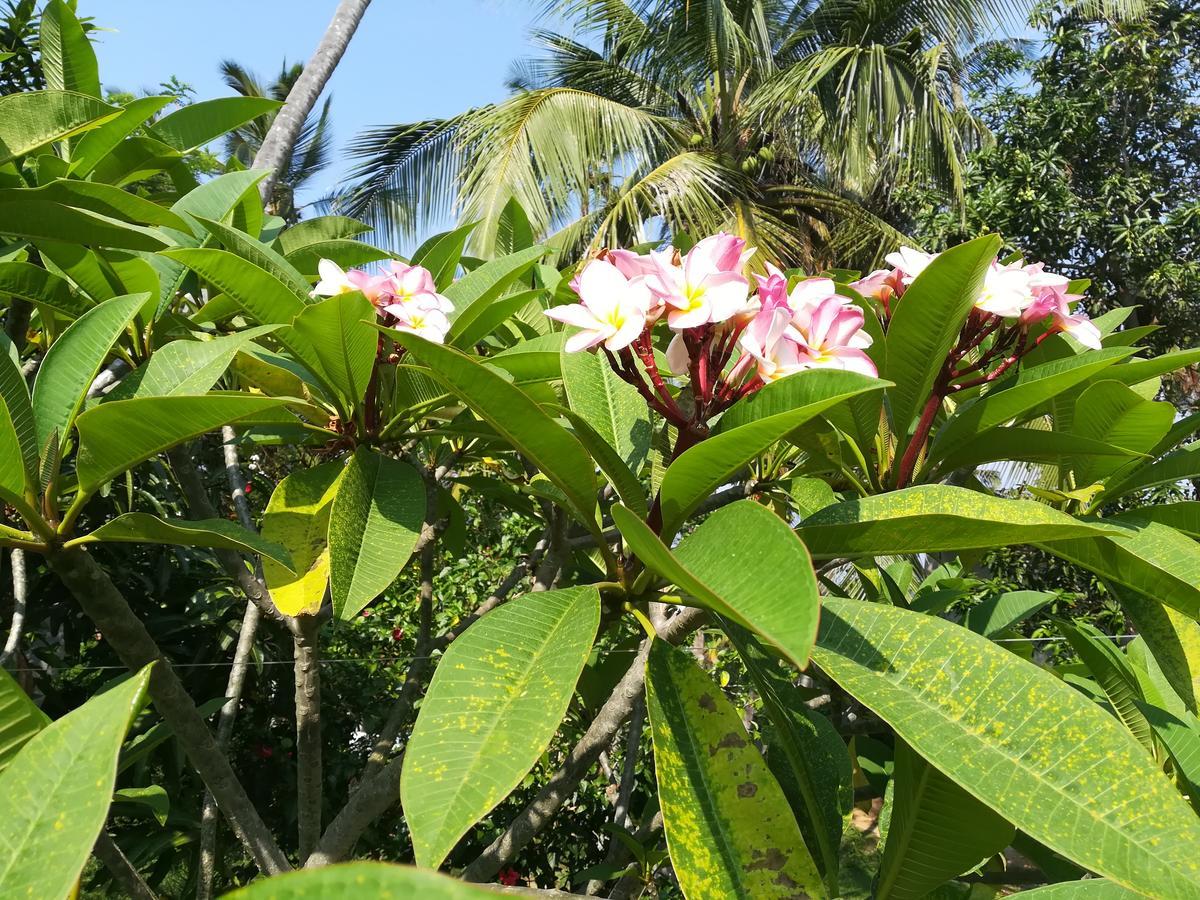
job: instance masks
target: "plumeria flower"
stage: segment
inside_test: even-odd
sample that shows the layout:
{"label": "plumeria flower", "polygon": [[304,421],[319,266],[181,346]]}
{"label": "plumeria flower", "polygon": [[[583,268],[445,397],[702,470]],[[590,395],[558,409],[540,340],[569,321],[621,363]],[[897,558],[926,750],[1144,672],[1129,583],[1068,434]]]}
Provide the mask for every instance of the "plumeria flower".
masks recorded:
{"label": "plumeria flower", "polygon": [[444,314],[454,311],[453,304],[445,297],[438,293],[431,273],[423,267],[392,261],[387,291],[390,305],[401,304],[414,304],[422,308],[431,308],[440,310]]}
{"label": "plumeria flower", "polygon": [[889,254],[885,257],[885,261],[895,269],[900,275],[901,282],[906,286],[910,285],[921,272],[936,258],[936,254],[930,254],[908,247],[903,247],[897,252]]}
{"label": "plumeria flower", "polygon": [[740,273],[755,252],[755,248],[746,249],[746,241],[742,238],[724,232],[720,232],[699,241],[690,252],[698,251],[703,255],[712,260],[717,270]]}
{"label": "plumeria flower", "polygon": [[606,259],[615,265],[621,273],[630,279],[640,276],[648,276],[656,273],[657,267],[651,256],[639,254],[629,250],[621,249],[612,249],[607,252]]}
{"label": "plumeria flower", "polygon": [[904,292],[903,273],[898,270],[879,269],[872,272],[863,278],[851,283],[850,287],[863,296],[873,298],[886,305],[894,297],[898,297]]}
{"label": "plumeria flower", "polygon": [[1002,266],[994,261],[985,274],[983,287],[974,307],[987,313],[1007,318],[1019,317],[1036,300],[1031,285],[1030,273],[1020,262]]}
{"label": "plumeria flower", "polygon": [[645,278],[650,291],[666,305],[668,323],[671,328],[680,330],[728,320],[745,307],[749,288],[748,280],[740,272],[726,267],[732,258],[729,241],[710,243],[706,238],[691,249],[678,267],[673,264],[669,253],[652,253],[657,272]]}
{"label": "plumeria flower", "polygon": [[565,349],[569,352],[592,348],[602,343],[609,351],[624,349],[639,337],[646,325],[646,318],[652,302],[652,297],[644,279],[640,277],[629,279],[612,263],[603,259],[595,259],[588,263],[578,276],[577,292],[582,302],[552,308],[545,313],[549,318],[579,327],[580,331],[568,338]]}
{"label": "plumeria flower", "polygon": [[871,337],[863,328],[865,319],[863,311],[836,295],[824,299],[816,306],[803,309],[794,316],[792,324],[803,336],[801,362],[807,368],[839,368],[875,377],[878,373],[875,364],[864,351],[874,343]]}
{"label": "plumeria flower", "polygon": [[450,323],[445,313],[435,306],[425,306],[412,302],[388,305],[384,310],[396,318],[395,330],[412,333],[432,342],[443,343],[450,328]]}
{"label": "plumeria flower", "polygon": [[1065,332],[1087,348],[1098,350],[1102,348],[1102,336],[1098,328],[1087,316],[1081,313],[1071,314],[1070,302],[1080,299],[1080,295],[1067,294],[1066,289],[1046,288],[1032,305],[1025,310],[1021,321],[1028,324],[1043,320],[1048,316],[1052,317],[1051,328],[1056,331]]}
{"label": "plumeria flower", "polygon": [[324,296],[329,297],[347,293],[362,292],[372,303],[376,303],[385,290],[388,282],[387,276],[373,276],[365,272],[353,269],[345,271],[333,261],[328,259],[321,259],[318,264],[318,271],[320,279],[311,293],[312,297]]}

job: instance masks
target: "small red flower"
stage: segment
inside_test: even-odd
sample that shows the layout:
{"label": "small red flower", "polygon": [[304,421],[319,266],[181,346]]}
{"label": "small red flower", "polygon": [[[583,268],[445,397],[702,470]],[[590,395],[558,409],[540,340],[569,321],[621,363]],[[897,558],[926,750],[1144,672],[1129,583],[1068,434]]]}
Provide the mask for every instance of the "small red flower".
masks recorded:
{"label": "small red flower", "polygon": [[258,757],[263,760],[272,759],[274,752],[273,748],[264,744],[258,744],[255,748],[255,752]]}
{"label": "small red flower", "polygon": [[364,609],[360,615],[364,618],[369,618],[372,613],[370,609]]}
{"label": "small red flower", "polygon": [[402,640],[404,636],[404,632],[402,628],[398,627],[393,629],[392,634],[392,638],[394,641],[398,641]]}
{"label": "small red flower", "polygon": [[498,872],[498,880],[500,884],[507,886],[516,886],[520,881],[521,875],[513,868],[509,867]]}
{"label": "small red flower", "polygon": [[253,483],[247,482],[244,487],[244,493],[247,495],[251,494],[253,490]]}

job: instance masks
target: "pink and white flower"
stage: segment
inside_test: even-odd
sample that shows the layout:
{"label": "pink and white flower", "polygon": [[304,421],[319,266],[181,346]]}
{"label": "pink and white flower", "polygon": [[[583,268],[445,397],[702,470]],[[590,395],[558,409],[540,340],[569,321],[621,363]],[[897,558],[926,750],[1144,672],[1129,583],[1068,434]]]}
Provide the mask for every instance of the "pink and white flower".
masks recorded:
{"label": "pink and white flower", "polygon": [[392,261],[390,264],[391,270],[386,291],[388,304],[384,308],[391,312],[390,306],[411,304],[424,309],[436,309],[445,314],[454,311],[453,303],[437,291],[431,272],[423,267]]}
{"label": "pink and white flower", "polygon": [[396,330],[412,333],[435,343],[443,343],[450,328],[450,321],[442,310],[432,306],[423,306],[416,303],[405,303],[391,305],[386,310],[396,318],[395,326]]}
{"label": "pink and white flower", "polygon": [[899,273],[901,282],[905,286],[909,286],[922,271],[936,258],[937,254],[930,254],[908,247],[903,247],[898,251],[887,255],[884,260]]}
{"label": "pink and white flower", "polygon": [[1096,325],[1085,315],[1081,313],[1072,314],[1070,304],[1081,299],[1081,295],[1067,293],[1067,280],[1059,276],[1050,276],[1061,280],[1041,289],[1040,294],[1033,304],[1027,308],[1022,316],[1022,323],[1030,324],[1044,320],[1048,315],[1052,318],[1050,329],[1068,334],[1085,347],[1097,350],[1102,349],[1102,336]]}
{"label": "pink and white flower", "polygon": [[374,276],[362,271],[353,269],[346,271],[330,259],[321,259],[318,264],[318,272],[320,279],[311,293],[312,297],[330,297],[347,293],[362,292],[372,303],[376,303],[386,290],[388,281],[388,276]]}
{"label": "pink and white flower", "polygon": [[653,301],[645,280],[640,276],[630,279],[613,263],[605,259],[595,259],[588,263],[578,276],[576,290],[582,302],[552,308],[545,313],[548,317],[582,329],[567,340],[565,349],[569,352],[592,348],[602,343],[609,351],[624,349],[639,337],[646,325],[646,317]]}
{"label": "pink and white flower", "polygon": [[680,330],[728,320],[745,307],[749,290],[749,282],[740,270],[743,261],[748,258],[743,239],[721,234],[703,240],[694,246],[682,260],[682,265],[675,266],[670,252],[655,252],[650,255],[656,270],[646,277],[646,283],[652,293],[666,305],[668,325],[673,329]]}

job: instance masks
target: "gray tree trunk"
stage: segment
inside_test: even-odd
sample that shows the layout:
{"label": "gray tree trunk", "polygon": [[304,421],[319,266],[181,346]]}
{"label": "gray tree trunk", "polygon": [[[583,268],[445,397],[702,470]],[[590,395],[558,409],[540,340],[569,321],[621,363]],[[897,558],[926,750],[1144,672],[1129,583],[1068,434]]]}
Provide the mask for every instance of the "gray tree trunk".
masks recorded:
{"label": "gray tree trunk", "polygon": [[305,120],[313,109],[354,34],[371,0],[340,0],[337,10],[314,54],[291,90],[284,105],[277,114],[252,164],[252,168],[268,170],[268,174],[260,183],[260,194],[265,204],[269,205],[279,176],[289,160]]}

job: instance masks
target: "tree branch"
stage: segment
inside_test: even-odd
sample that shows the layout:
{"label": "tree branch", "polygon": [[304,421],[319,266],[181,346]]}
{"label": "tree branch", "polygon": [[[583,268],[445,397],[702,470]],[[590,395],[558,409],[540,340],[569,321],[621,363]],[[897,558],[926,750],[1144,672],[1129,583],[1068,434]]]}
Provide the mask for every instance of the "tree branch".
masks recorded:
{"label": "tree branch", "polygon": [[[642,694],[645,682],[645,666],[651,643],[647,638],[619,684],[594,718],[586,733],[571,751],[564,762],[538,794],[495,841],[478,857],[462,873],[463,880],[481,882],[488,881],[546,827],[614,738],[631,713],[636,701]],[[706,614],[701,610],[687,609],[667,621],[659,632],[662,638],[676,644],[702,623]]]}
{"label": "tree branch", "polygon": [[27,601],[28,583],[24,551],[19,549],[12,549],[10,557],[14,605],[11,627],[3,649],[0,653],[0,666],[6,664],[16,652],[19,647],[23,632]]}
{"label": "tree branch", "polygon": [[125,896],[134,900],[157,900],[156,896],[133,866],[120,848],[106,831],[101,830],[93,849],[93,853],[108,870],[124,892]]}
{"label": "tree branch", "polygon": [[301,866],[316,848],[320,839],[322,827],[322,788],[323,780],[321,720],[319,620],[315,616],[298,617],[299,628],[294,640],[298,831],[299,843],[299,862]]}
{"label": "tree branch", "polygon": [[264,874],[276,874],[291,869],[289,863],[249,798],[174,670],[125,598],[90,554],[82,548],[52,551],[46,557],[49,564],[127,667],[134,672],[156,661],[150,677],[149,692],[157,710],[168,723],[192,763],[216,798],[220,808],[238,837]]}
{"label": "tree branch", "polygon": [[[629,724],[625,755],[619,787],[613,814],[613,823],[616,828],[628,830],[632,821],[629,814],[630,803],[636,780],[636,767],[639,755],[646,710],[644,698],[640,694],[635,700]],[[604,862],[611,865],[621,863],[626,854],[622,842],[611,836],[609,847]],[[585,894],[592,896],[598,895],[606,882],[599,879],[593,879],[587,883]]]}

